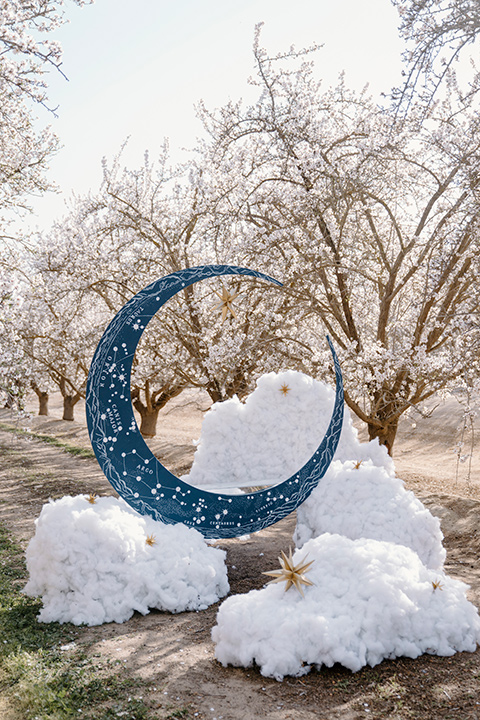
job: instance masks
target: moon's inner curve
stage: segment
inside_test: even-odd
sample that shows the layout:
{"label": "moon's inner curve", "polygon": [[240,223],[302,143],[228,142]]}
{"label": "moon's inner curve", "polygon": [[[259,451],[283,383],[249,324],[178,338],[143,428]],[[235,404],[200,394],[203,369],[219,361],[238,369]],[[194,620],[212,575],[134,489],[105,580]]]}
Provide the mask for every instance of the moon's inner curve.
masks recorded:
{"label": "moon's inner curve", "polygon": [[98,461],[108,480],[123,499],[139,512],[166,523],[181,523],[197,529],[207,538],[233,537],[257,531],[278,521],[294,510],[308,497],[328,468],[338,444],[343,420],[343,384],[338,360],[329,339],[335,367],[336,383],[335,403],[330,423],[322,441],[313,455],[299,471],[286,480],[268,489],[241,495],[215,493],[192,486],[173,475],[152,453],[138,430],[130,397],[130,382],[133,358],[140,338],[149,321],[168,299],[188,286],[200,280],[223,275],[251,276],[281,285],[278,281],[262,273],[244,268],[222,265],[191,268],[169,275],[154,282],[131,299],[112,320],[99,343],[91,364],[87,385],[86,406],[87,421],[91,442]]}

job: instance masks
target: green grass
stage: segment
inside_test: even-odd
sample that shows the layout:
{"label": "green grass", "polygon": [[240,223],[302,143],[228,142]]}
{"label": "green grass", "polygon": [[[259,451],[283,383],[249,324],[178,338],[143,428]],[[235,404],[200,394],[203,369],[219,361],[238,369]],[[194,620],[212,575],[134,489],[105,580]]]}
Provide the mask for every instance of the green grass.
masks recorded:
{"label": "green grass", "polygon": [[90,449],[80,447],[64,442],[53,436],[33,432],[4,423],[0,423],[0,429],[4,431],[27,437],[41,441],[56,447],[72,455],[79,457],[86,457],[91,458],[95,457],[94,452]]}
{"label": "green grass", "polygon": [[26,580],[26,570],[21,548],[16,545],[0,524],[0,693],[10,700],[11,706],[22,720],[66,720],[72,717],[105,720],[122,717],[126,720],[152,720],[157,717],[139,695],[147,689],[146,684],[127,675],[120,661],[110,661],[91,656],[88,648],[80,644],[64,652],[61,647],[74,641],[81,642],[83,629],[67,624],[50,623],[42,624],[35,620],[41,606],[40,601],[22,595],[21,590]]}
{"label": "green grass", "polygon": [[165,720],[173,720],[178,718],[182,719],[182,718],[186,720],[187,719],[191,717],[190,712],[190,708],[186,707],[182,708],[181,708],[174,710],[171,714],[167,715]]}

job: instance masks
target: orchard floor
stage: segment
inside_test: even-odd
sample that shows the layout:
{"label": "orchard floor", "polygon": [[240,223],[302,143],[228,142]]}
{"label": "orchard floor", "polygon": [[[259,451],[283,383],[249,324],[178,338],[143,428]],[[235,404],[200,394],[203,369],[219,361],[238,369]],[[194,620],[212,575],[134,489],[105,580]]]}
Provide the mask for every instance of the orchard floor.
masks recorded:
{"label": "orchard floor", "polygon": [[[215,659],[210,633],[215,621],[217,605],[202,612],[173,615],[156,611],[144,616],[136,614],[127,623],[80,629],[76,642],[91,654],[122,661],[122,672],[148,681],[148,701],[159,720],[174,716],[202,720],[257,720],[355,720],[364,718],[480,720],[480,650],[445,658],[425,655],[415,660],[397,659],[353,674],[340,666],[313,672],[301,678],[287,678],[281,683],[262,677],[257,669],[223,668]],[[441,518],[447,553],[446,572],[470,585],[469,598],[478,607],[480,603],[480,448],[474,454],[469,479],[465,463],[458,474],[453,453],[458,420],[453,407],[442,406],[431,419],[419,422],[414,429],[406,422],[400,432],[395,450],[397,473],[431,510]],[[41,441],[0,430],[0,518],[25,548],[33,533],[35,520],[47,499],[82,493],[115,494],[92,458],[78,458]],[[296,519],[289,517],[271,528],[246,538],[217,542],[226,551],[231,594],[241,593],[264,586],[262,571],[276,566],[280,551],[289,549]],[[192,439],[198,437],[203,412],[208,405],[204,399],[192,394],[165,411],[159,423],[159,434],[151,446],[167,467],[179,475],[187,472],[193,453]],[[36,434],[52,435],[71,445],[90,447],[81,407],[77,409],[77,421],[62,422],[58,400],[54,400],[49,418],[33,417],[28,423]],[[0,716],[4,720],[22,720],[9,713],[6,699],[0,699]],[[1,410],[0,423],[10,424],[14,421],[8,411]]]}

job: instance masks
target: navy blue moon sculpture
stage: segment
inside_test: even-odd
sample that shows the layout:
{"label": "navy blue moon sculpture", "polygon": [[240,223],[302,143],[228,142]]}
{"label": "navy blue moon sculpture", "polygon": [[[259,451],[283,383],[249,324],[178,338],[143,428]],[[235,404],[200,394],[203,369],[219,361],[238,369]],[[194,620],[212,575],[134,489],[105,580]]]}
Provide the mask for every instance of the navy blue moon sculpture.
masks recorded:
{"label": "navy blue moon sculpture", "polygon": [[338,360],[329,339],[336,375],[336,392],[333,413],[325,436],[314,454],[302,468],[288,479],[264,490],[238,495],[223,494],[194,487],[179,479],[161,464],[148,447],[140,433],[134,416],[130,393],[130,377],[135,350],[146,325],[167,300],[188,286],[200,280],[224,275],[251,276],[280,285],[278,281],[262,273],[244,268],[226,265],[210,265],[185,269],[158,279],[132,298],[112,320],[99,343],[92,361],[87,384],[86,413],[91,443],[98,461],[106,477],[121,497],[139,513],[149,515],[159,521],[171,524],[180,523],[198,530],[207,538],[223,538],[240,536],[268,527],[291,513],[308,497],[328,468],[338,444],[343,422],[343,384]]}

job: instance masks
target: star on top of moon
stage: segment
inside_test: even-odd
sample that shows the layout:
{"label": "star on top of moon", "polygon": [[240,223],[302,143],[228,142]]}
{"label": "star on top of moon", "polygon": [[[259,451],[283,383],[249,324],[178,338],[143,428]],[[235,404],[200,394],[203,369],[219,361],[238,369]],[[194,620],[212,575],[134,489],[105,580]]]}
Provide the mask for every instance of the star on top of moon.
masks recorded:
{"label": "star on top of moon", "polygon": [[305,574],[313,563],[313,560],[305,564],[306,556],[295,566],[293,562],[292,549],[290,548],[288,557],[282,550],[281,557],[278,558],[281,566],[279,570],[263,572],[263,574],[276,578],[268,582],[267,585],[282,582],[286,582],[285,593],[291,586],[295,586],[299,593],[304,596],[302,585],[309,586],[315,584],[305,577]]}
{"label": "star on top of moon", "polygon": [[232,307],[233,301],[241,294],[237,292],[231,293],[222,285],[222,293],[217,292],[219,291],[214,291],[221,300],[214,308],[215,310],[221,308],[222,310],[222,324],[226,318],[229,313],[235,318],[237,317],[235,312]]}

